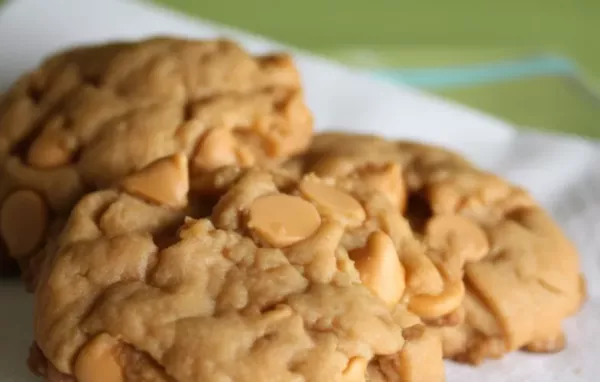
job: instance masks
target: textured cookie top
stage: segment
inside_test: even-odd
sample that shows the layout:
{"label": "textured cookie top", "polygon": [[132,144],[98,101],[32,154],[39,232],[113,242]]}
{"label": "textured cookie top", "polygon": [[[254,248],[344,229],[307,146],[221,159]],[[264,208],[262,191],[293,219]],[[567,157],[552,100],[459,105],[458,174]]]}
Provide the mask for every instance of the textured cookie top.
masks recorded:
{"label": "textured cookie top", "polygon": [[[460,356],[471,362],[478,362],[484,357],[523,347],[550,349],[562,336],[561,321],[577,310],[583,300],[577,252],[559,228],[527,192],[490,173],[480,170],[458,155],[442,148],[401,141],[395,142],[376,137],[333,133],[317,135],[307,154],[290,162],[290,168],[301,167],[303,172],[313,172],[322,177],[335,179],[339,182],[354,182],[380,189],[409,220],[416,235],[425,246],[427,255],[446,279],[462,278],[463,271],[466,288],[463,306],[441,322],[453,322],[458,325],[453,333],[445,332],[448,337],[447,356]],[[432,325],[440,325],[440,320],[433,320]]]}
{"label": "textured cookie top", "polygon": [[[164,38],[137,42],[79,48],[50,57],[35,71],[21,78],[0,101],[0,222],[13,219],[18,225],[30,225],[31,230],[13,230],[6,224],[0,224],[0,235],[12,256],[20,257],[31,252],[41,241],[50,214],[66,212],[85,191],[109,186],[117,180],[159,158],[182,151],[189,157],[191,171],[200,172],[226,165],[248,166],[277,160],[299,152],[308,145],[312,132],[312,118],[303,101],[299,75],[290,57],[283,55],[253,57],[230,41],[191,41]],[[22,206],[23,214],[15,217],[15,206]]]}
{"label": "textured cookie top", "polygon": [[[459,306],[464,289],[462,283],[462,258],[481,248],[464,248],[457,242],[456,261],[461,264],[456,266],[456,273],[440,270],[428,255],[424,247],[415,237],[407,221],[397,211],[386,195],[361,182],[337,181],[333,178],[321,178],[311,174],[305,175],[298,182],[278,184],[269,172],[251,170],[238,180],[220,200],[213,210],[212,219],[218,226],[243,233],[266,245],[283,248],[289,258],[296,264],[301,265],[316,278],[325,281],[334,278],[338,269],[344,264],[348,270],[356,269],[361,280],[392,307],[398,303],[408,304],[408,308],[420,317],[434,319],[450,313]],[[445,236],[453,233],[455,228],[450,225],[441,225],[429,235],[442,241]],[[336,260],[326,254],[312,254],[314,248],[323,248],[336,252]]]}
{"label": "textured cookie top", "polygon": [[81,381],[107,380],[90,377],[100,365],[89,353],[99,352],[98,347],[115,346],[123,342],[148,355],[164,368],[165,373],[178,381],[215,380],[222,378],[244,381],[253,381],[271,377],[292,380],[295,374],[311,381],[341,380],[345,370],[358,362],[364,375],[367,362],[377,354],[391,355],[401,351],[403,342],[401,326],[394,322],[386,306],[359,283],[316,283],[292,265],[281,251],[257,247],[251,240],[234,233],[216,229],[206,219],[198,222],[188,221],[179,234],[179,242],[161,250],[156,247],[150,235],[136,234],[78,242],[66,247],[58,254],[44,287],[38,290],[38,314],[36,318],[36,338],[43,351],[61,372],[72,373]]}
{"label": "textured cookie top", "polygon": [[[58,375],[72,375],[80,382],[134,381],[139,370],[131,358],[143,358],[155,381],[237,380],[326,381],[413,380],[423,377],[439,382],[443,377],[440,340],[425,332],[418,317],[408,312],[401,301],[405,293],[404,267],[398,258],[394,241],[411,232],[385,197],[357,190],[344,189],[310,175],[299,180],[277,177],[270,171],[256,169],[241,171],[208,219],[183,218],[185,214],[196,215],[189,200],[183,204],[177,194],[188,186],[164,186],[158,197],[148,181],[159,167],[177,174],[178,158],[166,158],[123,180],[121,189],[90,193],[77,204],[60,238],[60,249],[48,257],[36,294],[35,338],[38,345]],[[92,373],[100,368],[106,375]]]}
{"label": "textured cookie top", "polygon": [[[410,196],[423,196],[435,214],[463,213],[480,220],[500,219],[506,214],[516,209],[536,206],[535,202],[525,190],[510,184],[499,177],[478,168],[458,154],[440,147],[405,141],[391,141],[375,136],[367,136],[338,133],[317,134],[308,152],[296,159],[292,160],[289,166],[293,168],[300,166],[297,162],[302,163],[302,172],[313,172],[320,176],[341,179],[349,178],[361,182],[372,183],[373,187],[387,192],[388,198],[394,201],[400,200],[399,206],[402,211],[406,206],[406,199]],[[368,181],[375,175],[382,175],[379,182]],[[395,184],[393,188],[396,191],[391,192],[391,184]],[[401,174],[399,180],[396,174]]]}

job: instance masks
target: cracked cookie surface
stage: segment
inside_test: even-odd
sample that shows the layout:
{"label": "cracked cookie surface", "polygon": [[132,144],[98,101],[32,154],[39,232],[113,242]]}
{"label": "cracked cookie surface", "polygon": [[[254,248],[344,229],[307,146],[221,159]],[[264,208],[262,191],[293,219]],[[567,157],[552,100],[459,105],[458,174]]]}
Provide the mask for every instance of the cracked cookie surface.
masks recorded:
{"label": "cracked cookie surface", "polygon": [[[36,293],[35,332],[36,344],[32,352],[32,369],[51,382],[236,380],[325,381],[443,381],[441,340],[402,304],[405,289],[404,270],[394,246],[410,229],[384,196],[357,188],[345,188],[309,175],[301,178],[285,177],[264,169],[242,170],[207,218],[199,218],[190,204],[191,194],[185,203],[174,203],[184,186],[173,185],[156,198],[151,187],[125,187],[134,179],[149,179],[132,174],[120,190],[99,191],[85,196],[75,207],[59,240],[59,249],[46,258]],[[106,371],[106,375],[91,372],[100,368]]]}
{"label": "cracked cookie surface", "polygon": [[425,245],[425,251],[445,280],[463,279],[462,305],[450,314],[432,320],[425,315],[420,316],[443,338],[445,357],[476,364],[487,358],[495,358],[517,349],[541,352],[560,351],[565,344],[565,337],[561,327],[562,321],[579,309],[584,297],[577,251],[549,216],[526,191],[476,167],[458,155],[442,148],[403,141],[395,142],[376,137],[336,133],[327,133],[315,137],[313,144],[306,154],[289,162],[290,168],[301,168],[300,172],[312,172],[325,179],[334,179],[339,183],[360,183],[381,190],[409,220],[417,238]]}
{"label": "cracked cookie surface", "polygon": [[286,55],[252,56],[234,43],[220,40],[202,41],[158,38],[139,42],[123,43],[78,48],[58,54],[48,59],[37,69],[21,78],[0,100],[0,234],[3,256],[10,255],[27,268],[29,256],[41,245],[55,218],[66,213],[85,192],[110,186],[124,176],[159,158],[181,151],[190,157],[190,171],[201,172],[225,165],[249,166],[279,160],[302,150],[308,145],[312,132],[312,117],[304,103],[299,75],[290,57]]}

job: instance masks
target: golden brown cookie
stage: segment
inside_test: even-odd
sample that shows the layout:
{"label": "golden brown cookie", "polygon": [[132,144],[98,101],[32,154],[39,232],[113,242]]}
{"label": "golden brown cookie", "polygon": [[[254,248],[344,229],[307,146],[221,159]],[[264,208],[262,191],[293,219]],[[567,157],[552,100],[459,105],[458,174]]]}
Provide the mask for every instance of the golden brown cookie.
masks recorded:
{"label": "golden brown cookie", "polygon": [[302,150],[308,145],[312,132],[312,117],[304,102],[298,73],[290,57],[286,55],[252,56],[234,43],[227,41],[199,41],[158,38],[145,41],[76,48],[50,57],[36,70],[22,77],[0,101],[0,237],[2,252],[16,258],[26,269],[30,255],[42,245],[46,234],[57,217],[65,214],[84,193],[109,186],[121,178],[157,159],[178,152],[188,155],[191,172],[200,173],[226,165],[248,166],[278,161]]}
{"label": "golden brown cookie", "polygon": [[[459,278],[464,281],[461,307],[443,317],[430,318],[413,302],[412,309],[443,337],[445,357],[477,364],[487,357],[495,358],[517,349],[539,352],[559,351],[566,345],[560,322],[577,311],[583,299],[578,255],[574,247],[548,215],[523,189],[514,186],[494,175],[478,169],[455,153],[436,147],[407,142],[391,142],[378,137],[330,133],[315,137],[313,145],[306,154],[291,161],[289,166],[338,183],[358,183],[381,190],[409,220],[416,236],[425,247],[425,252],[447,282]],[[431,301],[432,295],[421,301]],[[459,291],[452,286],[450,292]]]}
{"label": "golden brown cookie", "polygon": [[[436,333],[427,330],[418,317],[406,310],[405,267],[397,256],[396,245],[401,245],[411,230],[383,195],[354,188],[345,188],[310,175],[299,179],[260,169],[240,171],[208,218],[197,219],[199,211],[193,207],[191,190],[184,199],[186,185],[166,182],[158,194],[145,174],[133,174],[122,182],[121,190],[98,191],[85,196],[75,207],[59,239],[58,248],[47,257],[37,286],[35,302],[35,341],[30,362],[33,371],[45,376],[47,381],[108,382],[227,380],[244,381],[280,380],[333,381],[443,381],[442,344]],[[163,179],[183,179],[163,175]]]}

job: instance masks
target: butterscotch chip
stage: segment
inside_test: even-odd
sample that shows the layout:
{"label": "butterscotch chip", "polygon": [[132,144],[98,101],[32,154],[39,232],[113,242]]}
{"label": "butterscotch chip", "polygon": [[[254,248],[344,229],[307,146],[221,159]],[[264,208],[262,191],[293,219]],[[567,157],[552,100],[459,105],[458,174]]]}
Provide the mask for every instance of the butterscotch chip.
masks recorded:
{"label": "butterscotch chip", "polygon": [[[221,40],[198,41],[186,39],[156,38],[146,40],[80,47],[59,53],[45,60],[39,68],[22,76],[0,100],[0,206],[14,190],[33,190],[46,201],[53,227],[66,218],[76,202],[86,193],[120,184],[123,178],[140,170],[159,159],[180,153],[190,158],[190,173],[204,175],[224,165],[248,166],[274,165],[306,148],[312,136],[312,116],[305,103],[299,75],[292,59],[284,54],[272,54],[266,57],[253,56],[233,42]],[[177,186],[155,181],[150,188],[140,177],[126,182],[129,189],[157,203],[181,204],[186,190],[180,181]],[[38,247],[31,245],[32,253],[11,253],[11,246],[0,242],[4,256],[17,257],[26,274]],[[37,236],[28,242],[39,244]]]}
{"label": "butterscotch chip", "polygon": [[333,152],[319,152],[318,147],[324,135],[320,135],[317,141],[302,160],[307,164],[306,172],[312,172],[321,177],[328,178],[335,178],[337,183],[359,184],[363,187],[383,193],[399,211],[405,211],[407,196],[406,185],[402,175],[401,165],[384,156],[380,157],[387,150],[377,151],[380,147],[374,147],[372,153],[353,154],[352,150],[346,154],[342,138],[341,147],[336,147]]}
{"label": "butterscotch chip", "polygon": [[458,281],[446,286],[445,290],[440,295],[416,295],[411,297],[408,307],[410,311],[425,319],[432,319],[444,316],[459,308],[462,303],[464,294],[464,286],[462,281]]}
{"label": "butterscotch chip", "polygon": [[49,124],[47,128],[42,132],[38,138],[34,140],[29,149],[27,155],[27,162],[31,165],[36,168],[44,169],[57,167],[69,164],[71,160],[74,151],[77,146],[76,138],[72,135],[63,130],[55,124]]}
{"label": "butterscotch chip", "polygon": [[342,373],[343,381],[352,382],[364,382],[366,377],[366,372],[368,363],[367,360],[361,357],[357,357],[350,359],[347,366]]}
{"label": "butterscotch chip", "polygon": [[356,226],[361,224],[365,218],[365,213],[363,208],[356,199],[344,192],[331,186],[307,178],[300,183],[299,190],[315,204],[323,214],[331,216],[345,222],[350,225]]}
{"label": "butterscotch chip", "polygon": [[9,195],[4,201],[0,210],[0,233],[10,252],[17,258],[26,255],[38,247],[43,238],[48,225],[48,209],[43,199],[35,192],[28,190],[19,190]]}
{"label": "butterscotch chip", "polygon": [[372,188],[380,190],[382,193],[386,194],[399,211],[404,211],[406,207],[406,202],[407,196],[405,183],[402,177],[402,171],[400,167],[397,163],[389,162],[382,166],[371,169],[369,167],[362,169],[362,180]]}
{"label": "butterscotch chip", "polygon": [[[199,145],[193,157],[194,167],[200,168],[215,169],[224,166],[234,164],[238,161],[237,144],[235,138],[230,130],[220,129],[213,129],[205,134],[205,136]],[[244,163],[244,165],[249,165],[253,163]]]}
{"label": "butterscotch chip", "polygon": [[380,231],[376,231],[369,236],[366,247],[354,250],[350,253],[350,257],[354,262],[362,282],[379,297],[389,305],[394,306],[399,302],[404,294],[405,288],[405,273],[402,264],[400,263],[396,249],[391,239],[384,233]]}
{"label": "butterscotch chip", "polygon": [[258,234],[258,236],[266,242],[276,247],[285,247],[305,239],[314,233],[321,223],[321,218],[316,208],[310,203],[301,198],[282,194],[275,194],[261,197],[255,200],[248,209],[249,220],[248,227]]}
{"label": "butterscotch chip", "polygon": [[123,188],[127,191],[157,203],[175,207],[185,205],[187,201],[187,196],[189,189],[189,181],[187,159],[184,154],[179,153],[172,156],[159,159],[149,165],[141,171],[135,173],[123,179],[122,184]]}
{"label": "butterscotch chip", "polygon": [[399,254],[402,263],[405,269],[406,277],[406,285],[412,294],[428,294],[433,295],[441,293],[444,289],[444,280],[440,272],[436,267],[431,258],[428,257],[425,248],[413,242],[403,247]]}
{"label": "butterscotch chip", "polygon": [[78,382],[123,382],[124,380],[122,369],[117,360],[117,350],[118,342],[107,334],[100,334],[83,347],[77,356],[74,367],[74,374]]}

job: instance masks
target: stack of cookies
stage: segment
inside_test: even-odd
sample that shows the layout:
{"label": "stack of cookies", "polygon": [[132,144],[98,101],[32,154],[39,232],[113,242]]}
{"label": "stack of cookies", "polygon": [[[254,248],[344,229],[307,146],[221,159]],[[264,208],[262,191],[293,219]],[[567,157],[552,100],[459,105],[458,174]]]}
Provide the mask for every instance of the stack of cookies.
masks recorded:
{"label": "stack of cookies", "polygon": [[35,71],[22,77],[0,100],[0,273],[18,266],[27,289],[35,293],[34,342],[29,359],[30,369],[48,382],[255,382],[259,381],[356,382],[444,381],[443,358],[474,364],[514,351],[555,352],[566,346],[560,323],[579,309],[585,294],[576,250],[552,220],[524,190],[478,168],[456,154],[437,147],[341,133],[314,134],[311,114],[305,103],[299,75],[291,58],[283,54],[253,57],[231,41],[196,41],[162,38],[138,42],[82,47],[50,57]]}

